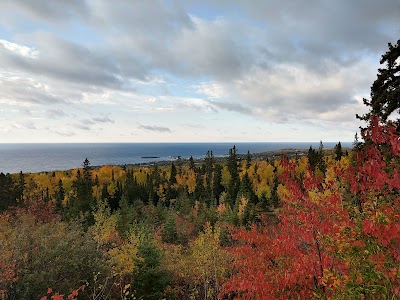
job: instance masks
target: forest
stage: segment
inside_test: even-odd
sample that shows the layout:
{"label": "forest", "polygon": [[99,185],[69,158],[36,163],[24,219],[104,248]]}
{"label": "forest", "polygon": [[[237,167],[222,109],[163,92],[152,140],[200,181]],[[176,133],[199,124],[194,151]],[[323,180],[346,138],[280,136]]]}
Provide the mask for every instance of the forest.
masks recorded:
{"label": "forest", "polygon": [[368,122],[350,152],[345,153],[339,142],[333,151],[327,152],[322,145],[317,149],[309,148],[308,155],[267,160],[252,159],[250,152],[243,160],[238,158],[236,146],[231,148],[224,162],[217,162],[210,151],[202,161],[189,160],[187,164],[163,166],[158,165],[127,167],[112,166],[92,167],[87,158],[80,169],[24,174],[0,174],[0,299],[300,299],[399,299],[400,292],[400,121],[388,118],[392,112],[399,112],[400,73],[400,40],[382,56],[381,64],[385,64],[371,88],[371,99],[363,101],[371,112],[357,117]]}

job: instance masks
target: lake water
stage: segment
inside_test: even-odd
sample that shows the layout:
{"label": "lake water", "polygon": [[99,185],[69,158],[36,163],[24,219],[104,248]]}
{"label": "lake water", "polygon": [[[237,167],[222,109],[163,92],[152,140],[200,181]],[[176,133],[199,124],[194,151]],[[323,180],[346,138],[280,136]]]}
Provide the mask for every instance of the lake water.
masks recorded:
{"label": "lake water", "polygon": [[[213,151],[214,156],[223,156],[228,154],[229,149],[236,145],[238,153],[254,153],[285,149],[307,149],[311,146],[317,150],[319,146],[319,142],[270,142],[268,143],[86,143],[46,144],[0,144],[0,172],[6,173],[52,171],[55,170],[66,170],[81,167],[84,160],[88,158],[92,166],[96,166],[108,164],[115,165],[146,163],[157,161],[174,160],[179,156],[183,158],[189,158],[191,155],[194,158],[201,158],[205,156],[208,150]],[[333,148],[336,143],[324,142],[324,148]],[[342,143],[343,147],[351,147],[351,143]]]}

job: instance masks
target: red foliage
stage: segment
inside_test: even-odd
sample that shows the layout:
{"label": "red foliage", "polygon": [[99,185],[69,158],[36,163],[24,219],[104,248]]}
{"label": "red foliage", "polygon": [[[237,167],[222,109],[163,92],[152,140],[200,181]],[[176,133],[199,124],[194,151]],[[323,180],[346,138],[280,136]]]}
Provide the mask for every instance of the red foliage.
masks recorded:
{"label": "red foliage", "polygon": [[56,300],[62,300],[66,299],[70,300],[77,299],[78,295],[79,297],[79,291],[84,292],[85,286],[83,285],[77,289],[72,291],[67,297],[68,298],[64,298],[64,295],[58,293],[54,293],[53,295],[53,291],[52,288],[48,288],[47,295],[44,296],[39,299],[41,300],[49,300],[47,299]]}
{"label": "red foliage", "polygon": [[[232,236],[240,244],[230,250],[237,256],[233,266],[236,272],[224,286],[226,293],[233,292],[238,299],[308,299],[316,295],[327,297],[342,289],[348,284],[349,264],[354,259],[343,254],[344,248],[355,247],[366,249],[367,244],[375,243],[376,254],[370,255],[368,259],[391,283],[389,288],[393,294],[398,295],[400,282],[397,269],[392,266],[394,262],[400,263],[400,219],[399,215],[400,163],[400,138],[393,125],[381,125],[378,119],[373,119],[370,126],[364,133],[365,145],[363,151],[357,152],[354,165],[343,169],[338,162],[334,168],[335,176],[343,181],[315,176],[310,170],[303,180],[296,177],[296,161],[282,160],[284,170],[282,178],[289,195],[282,201],[282,208],[278,217],[280,222],[278,226],[263,228],[254,227],[249,231],[239,230]],[[355,218],[353,199],[357,199],[361,210]],[[368,285],[359,275],[355,280],[355,284]],[[346,181],[350,188],[346,193]],[[361,226],[356,224],[357,220],[361,220]]]}

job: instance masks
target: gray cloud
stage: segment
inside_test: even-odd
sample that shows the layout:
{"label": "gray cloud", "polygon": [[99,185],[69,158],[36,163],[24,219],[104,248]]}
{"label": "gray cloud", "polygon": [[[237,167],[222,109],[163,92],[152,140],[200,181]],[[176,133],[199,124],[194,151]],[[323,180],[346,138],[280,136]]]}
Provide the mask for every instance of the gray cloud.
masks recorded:
{"label": "gray cloud", "polygon": [[253,111],[249,108],[237,103],[229,102],[221,102],[213,101],[209,100],[208,102],[212,105],[221,109],[225,110],[239,113],[248,115],[252,115],[253,113]]}
{"label": "gray cloud", "polygon": [[57,96],[58,95],[53,95],[48,89],[46,85],[39,81],[35,79],[26,77],[14,76],[0,76],[0,99],[3,103],[11,105],[24,106],[35,104],[50,104],[61,103],[64,101]]}
{"label": "gray cloud", "polygon": [[[0,22],[14,34],[0,44],[0,104],[24,107],[60,103],[93,105],[101,102],[89,101],[109,91],[121,92],[111,100],[118,104],[120,96],[136,90],[137,97],[126,96],[123,100],[127,107],[140,107],[140,111],[155,110],[151,103],[143,103],[140,93],[147,94],[149,89],[141,82],[157,87],[154,78],[164,80],[157,96],[165,96],[161,90],[168,91],[167,97],[184,98],[187,94],[177,88],[189,82],[194,85],[204,82],[215,84],[216,88],[206,85],[203,94],[208,100],[188,98],[175,106],[184,109],[193,109],[203,112],[229,111],[257,117],[272,122],[292,122],[297,120],[329,122],[344,120],[362,109],[362,105],[356,98],[364,97],[375,77],[380,55],[386,51],[387,42],[395,42],[398,37],[400,2],[396,0],[377,1],[373,0],[358,1],[312,1],[308,4],[286,1],[195,1],[126,1],[120,0],[72,1],[17,0],[0,2]],[[105,114],[98,117],[78,121],[75,127],[87,130],[99,123],[115,123]],[[168,127],[139,125],[140,129],[171,133]],[[39,21],[41,31],[29,32],[25,23]],[[46,109],[49,117],[62,117],[57,110]],[[74,32],[73,26],[80,26],[88,36]],[[204,14],[203,8],[216,14]],[[88,101],[81,101],[88,94]],[[170,108],[158,106],[164,111]],[[52,33],[43,31],[52,28]],[[220,90],[228,94],[219,95]]]}
{"label": "gray cloud", "polygon": [[58,109],[50,109],[46,111],[46,115],[50,118],[52,119],[56,119],[62,117],[67,116],[67,115],[64,110]]}
{"label": "gray cloud", "polygon": [[54,133],[61,136],[66,137],[70,137],[76,135],[76,133],[72,131],[51,131]]}
{"label": "gray cloud", "polygon": [[172,133],[171,129],[167,127],[162,126],[150,125],[143,125],[139,123],[137,123],[138,125],[138,129],[142,129],[147,131],[151,131],[163,133],[167,132],[168,133]]}
{"label": "gray cloud", "polygon": [[34,19],[40,21],[46,20],[45,21],[57,23],[69,20],[69,19],[74,18],[76,14],[83,16],[87,11],[87,7],[85,1],[77,0],[72,0],[57,2],[42,0],[37,0],[33,1],[27,0],[15,0],[11,1],[4,1],[0,3],[0,9],[9,9],[21,12]]}
{"label": "gray cloud", "polygon": [[106,116],[102,117],[96,117],[92,119],[94,121],[100,123],[114,123],[114,120],[113,120]]}
{"label": "gray cloud", "polygon": [[37,33],[25,38],[26,40],[37,45],[34,51],[32,48],[28,54],[21,53],[21,49],[26,49],[26,46],[13,43],[14,45],[7,45],[3,42],[0,46],[0,64],[7,70],[15,72],[16,70],[33,74],[47,78],[56,79],[73,83],[94,85],[112,87],[118,87],[122,84],[116,75],[118,67],[114,62],[110,61],[107,55],[100,50],[92,50],[84,46],[65,40],[59,38],[49,33]]}
{"label": "gray cloud", "polygon": [[87,131],[91,130],[91,127],[89,125],[81,123],[76,123],[74,124],[73,125],[73,126],[79,129],[83,130],[87,130]]}

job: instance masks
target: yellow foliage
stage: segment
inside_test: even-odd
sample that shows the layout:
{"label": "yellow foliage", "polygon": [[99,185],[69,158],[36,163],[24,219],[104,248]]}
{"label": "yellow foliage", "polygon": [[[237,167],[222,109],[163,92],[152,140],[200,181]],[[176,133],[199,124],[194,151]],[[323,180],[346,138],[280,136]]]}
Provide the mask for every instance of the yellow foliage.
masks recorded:
{"label": "yellow foliage", "polygon": [[119,243],[120,239],[117,229],[117,215],[111,215],[110,209],[106,205],[105,201],[102,200],[98,202],[98,209],[93,212],[95,223],[90,229],[93,236],[98,245],[98,248],[102,248],[106,251],[111,247]]}
{"label": "yellow foliage", "polygon": [[132,233],[121,245],[113,248],[108,251],[111,261],[113,271],[114,275],[122,276],[127,275],[131,275],[135,269],[136,261],[141,260],[138,256],[138,246],[137,248],[138,243],[137,239]]}
{"label": "yellow foliage", "polygon": [[260,184],[260,186],[259,184],[256,191],[256,195],[260,198],[261,198],[263,194],[265,195],[268,200],[270,198],[272,193],[271,189],[268,185],[264,185]]}
{"label": "yellow foliage", "polygon": [[226,187],[229,183],[231,179],[231,175],[230,174],[227,166],[225,165],[222,170],[221,183],[222,185]]}
{"label": "yellow foliage", "polygon": [[190,194],[194,192],[196,187],[196,175],[193,170],[189,170],[188,173],[187,183],[188,191]]}
{"label": "yellow foliage", "polygon": [[200,233],[198,237],[189,244],[189,248],[185,250],[182,246],[164,245],[165,257],[165,265],[167,269],[172,275],[173,282],[175,280],[174,288],[178,298],[189,295],[196,299],[216,299],[219,292],[219,284],[225,280],[229,274],[229,266],[231,261],[227,251],[219,245],[220,229],[213,230],[208,222],[203,233]]}
{"label": "yellow foliage", "polygon": [[301,175],[306,173],[308,169],[308,160],[307,156],[302,156],[298,161],[298,166],[296,168],[296,173],[299,178]]}
{"label": "yellow foliage", "polygon": [[246,199],[246,198],[242,196],[241,199],[238,210],[238,216],[240,220],[241,220],[245,210],[247,203],[248,203],[248,199]]}
{"label": "yellow foliage", "polygon": [[108,165],[104,165],[106,166],[102,166],[97,172],[95,171],[93,175],[95,177],[97,174],[99,181],[99,182],[101,185],[110,183],[111,182],[112,174],[112,167]]}
{"label": "yellow foliage", "polygon": [[147,176],[148,170],[147,168],[140,168],[140,169],[135,172],[134,171],[134,176],[136,180],[136,182],[140,185],[146,185],[147,180]]}
{"label": "yellow foliage", "polygon": [[117,190],[117,186],[115,182],[111,182],[107,187],[107,191],[110,196],[113,197],[115,194]]}
{"label": "yellow foliage", "polygon": [[279,198],[279,199],[284,201],[290,196],[290,192],[288,190],[284,185],[280,184],[279,184],[277,188],[277,194]]}

